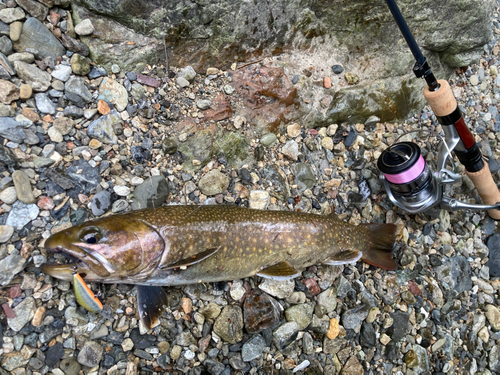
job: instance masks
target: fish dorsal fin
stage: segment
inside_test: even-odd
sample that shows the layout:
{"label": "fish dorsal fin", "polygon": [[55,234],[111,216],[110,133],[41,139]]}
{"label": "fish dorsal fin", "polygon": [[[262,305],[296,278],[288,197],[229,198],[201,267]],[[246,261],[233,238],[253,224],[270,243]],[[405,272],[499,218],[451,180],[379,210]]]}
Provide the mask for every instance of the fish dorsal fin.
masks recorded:
{"label": "fish dorsal fin", "polygon": [[151,286],[137,285],[137,299],[139,315],[142,322],[147,329],[152,328],[157,322],[163,311],[163,306],[167,306],[167,296],[163,288],[159,286]]}
{"label": "fish dorsal fin", "polygon": [[276,280],[285,280],[297,277],[302,273],[297,270],[286,261],[284,261],[263,269],[257,273],[257,275],[266,278]]}
{"label": "fish dorsal fin", "polygon": [[165,270],[172,269],[189,266],[200,262],[215,254],[220,248],[220,247],[206,249],[206,250],[196,254],[184,259],[182,259],[174,263],[169,264],[161,267],[160,268]]}
{"label": "fish dorsal fin", "polygon": [[327,215],[328,218],[336,221],[340,221],[339,217],[338,216],[335,212],[331,212],[331,213]]}
{"label": "fish dorsal fin", "polygon": [[332,265],[340,265],[357,262],[362,256],[362,252],[355,250],[345,250],[333,256],[322,262],[323,264]]}

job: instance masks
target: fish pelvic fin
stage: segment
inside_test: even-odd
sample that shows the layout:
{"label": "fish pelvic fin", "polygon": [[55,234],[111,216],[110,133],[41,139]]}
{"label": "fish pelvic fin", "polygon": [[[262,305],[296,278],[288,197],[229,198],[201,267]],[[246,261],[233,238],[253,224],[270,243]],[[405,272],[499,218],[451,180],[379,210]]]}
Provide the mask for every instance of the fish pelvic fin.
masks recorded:
{"label": "fish pelvic fin", "polygon": [[161,286],[151,286],[137,285],[137,299],[139,315],[143,324],[147,329],[151,329],[157,322],[163,311],[163,306],[167,306],[167,294]]}
{"label": "fish pelvic fin", "polygon": [[286,261],[282,261],[272,266],[267,267],[258,272],[257,271],[257,275],[261,277],[276,280],[286,280],[294,278],[300,275],[302,272],[297,270]]}
{"label": "fish pelvic fin", "polygon": [[358,261],[362,256],[362,252],[355,250],[345,250],[322,262],[323,264],[332,265],[341,265],[349,263],[354,263]]}
{"label": "fish pelvic fin", "polygon": [[366,263],[388,270],[395,270],[397,266],[392,256],[392,251],[395,243],[397,226],[393,224],[359,224],[364,226],[370,230],[371,238],[369,248],[363,251],[362,258]]}

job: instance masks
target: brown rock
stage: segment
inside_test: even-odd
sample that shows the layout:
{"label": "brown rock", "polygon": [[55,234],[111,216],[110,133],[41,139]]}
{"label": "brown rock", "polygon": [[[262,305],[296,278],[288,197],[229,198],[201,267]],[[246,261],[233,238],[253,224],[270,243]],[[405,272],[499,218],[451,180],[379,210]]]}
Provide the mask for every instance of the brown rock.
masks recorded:
{"label": "brown rock", "polygon": [[212,102],[211,108],[203,112],[204,116],[203,121],[220,121],[229,118],[232,114],[232,109],[229,102],[223,93],[219,93],[215,99]]}
{"label": "brown rock", "polygon": [[39,122],[40,120],[40,116],[35,112],[31,109],[27,107],[26,107],[22,109],[22,113],[25,117],[34,122]]}
{"label": "brown rock", "polygon": [[54,119],[53,122],[54,127],[63,135],[67,135],[73,128],[73,121],[72,119],[67,117],[62,116]]}
{"label": "brown rock", "polygon": [[13,101],[19,99],[19,89],[12,83],[8,81],[1,79],[0,80],[0,102],[4,103],[5,104],[9,104]]}
{"label": "brown rock", "polygon": [[330,323],[328,331],[326,335],[329,339],[333,340],[334,339],[339,335],[340,331],[339,326],[339,322],[337,319],[333,318],[330,321]]}
{"label": "brown rock", "polygon": [[41,306],[36,309],[32,322],[32,325],[36,327],[40,326],[42,323],[45,316],[46,310],[47,309],[43,306]]}
{"label": "brown rock", "polygon": [[325,89],[327,89],[331,88],[331,78],[329,77],[324,77],[323,84]]}
{"label": "brown rock", "polygon": [[142,74],[137,74],[137,82],[138,82],[145,85],[150,86],[155,88],[159,86],[160,82],[156,79]]}
{"label": "brown rock", "polygon": [[25,100],[29,99],[32,95],[33,89],[32,91],[32,87],[28,84],[22,84],[19,89],[19,95],[20,99]]}
{"label": "brown rock", "polygon": [[90,139],[89,146],[92,150],[93,149],[97,150],[98,149],[102,146],[102,142],[96,139],[92,139],[91,141]]}
{"label": "brown rock", "polygon": [[302,281],[308,289],[312,296],[315,296],[321,292],[321,290],[316,281],[312,278],[307,278],[309,279],[302,280]]}
{"label": "brown rock", "polygon": [[57,26],[58,23],[60,19],[60,17],[59,13],[57,13],[51,10],[49,14],[49,20],[52,25]]}
{"label": "brown rock", "polygon": [[356,356],[357,355],[352,355],[345,364],[340,373],[340,375],[363,375],[364,373],[364,369],[362,365],[359,362]]}
{"label": "brown rock", "polygon": [[183,297],[182,299],[181,306],[185,314],[190,314],[192,311],[192,300],[189,298]]}
{"label": "brown rock", "polygon": [[106,115],[110,113],[110,108],[108,104],[103,100],[99,100],[97,104],[97,108],[99,113],[103,115]]}
{"label": "brown rock", "polygon": [[273,327],[279,323],[281,312],[281,308],[278,302],[273,298],[266,294],[262,294],[257,296],[253,295],[246,298],[243,308],[244,320],[245,329],[250,333],[256,333],[268,328]]}

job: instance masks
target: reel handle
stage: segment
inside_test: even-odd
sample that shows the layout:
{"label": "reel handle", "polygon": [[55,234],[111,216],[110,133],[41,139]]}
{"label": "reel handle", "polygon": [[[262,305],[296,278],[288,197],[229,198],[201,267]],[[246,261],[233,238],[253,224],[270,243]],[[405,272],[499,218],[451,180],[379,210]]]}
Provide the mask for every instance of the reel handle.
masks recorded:
{"label": "reel handle", "polygon": [[[460,145],[455,151],[461,162],[465,165],[467,174],[474,184],[483,202],[488,205],[494,205],[500,202],[500,193],[492,177],[487,163],[483,162],[481,154],[472,134],[465,124],[456,100],[449,84],[446,80],[438,80],[439,87],[436,91],[431,91],[428,86],[424,90],[424,96],[441,124],[445,126],[454,126],[458,132],[461,140]],[[491,217],[496,220],[500,220],[500,210],[496,209],[489,209],[488,212]],[[474,159],[471,164],[467,159],[467,155]]]}

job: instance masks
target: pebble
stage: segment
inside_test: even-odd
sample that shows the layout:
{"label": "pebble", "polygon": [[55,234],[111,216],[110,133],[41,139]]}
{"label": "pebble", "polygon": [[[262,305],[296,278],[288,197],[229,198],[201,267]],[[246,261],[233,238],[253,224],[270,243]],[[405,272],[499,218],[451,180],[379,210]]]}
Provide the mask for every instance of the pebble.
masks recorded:
{"label": "pebble", "polygon": [[249,362],[255,359],[261,358],[263,356],[263,352],[267,345],[265,339],[259,334],[255,334],[257,335],[252,336],[248,341],[243,344],[241,352],[242,360],[245,362]]}
{"label": "pebble", "polygon": [[342,73],[344,70],[344,69],[341,65],[335,64],[337,65],[333,65],[332,68],[333,73],[337,74],[337,75]]}
{"label": "pebble", "polygon": [[30,297],[27,297],[13,309],[16,317],[11,318],[7,318],[7,323],[10,328],[14,331],[18,332],[29,322],[33,319],[35,311],[36,304],[34,298]]}
{"label": "pebble", "polygon": [[213,328],[215,333],[219,336],[225,341],[233,344],[238,342],[242,340],[243,336],[243,316],[242,311],[240,307],[235,305],[229,305],[224,308],[216,320]]}
{"label": "pebble", "polygon": [[282,325],[273,331],[273,342],[278,349],[281,350],[285,348],[292,343],[296,339],[298,331],[300,330],[298,324],[295,322],[287,322]]}
{"label": "pebble", "polygon": [[94,341],[86,341],[83,347],[78,354],[77,359],[80,364],[91,368],[97,366],[102,359],[103,351],[103,347],[98,343]]}
{"label": "pebble", "polygon": [[269,328],[273,328],[279,324],[282,308],[278,302],[273,298],[266,294],[259,295],[253,295],[246,298],[243,307],[245,329],[250,333],[257,333]]}
{"label": "pebble", "polygon": [[323,85],[325,89],[330,89],[332,85],[331,78],[329,77],[324,77],[323,81]]}
{"label": "pebble", "polygon": [[32,324],[35,327],[37,327],[41,325],[45,317],[46,309],[44,306],[41,306],[36,309],[36,310],[33,317]]}
{"label": "pebble", "polygon": [[301,133],[301,125],[297,123],[293,123],[293,124],[287,126],[287,133],[290,137],[294,138],[300,135]]}
{"label": "pebble", "polygon": [[38,215],[40,211],[36,204],[26,204],[19,201],[15,201],[5,223],[6,225],[10,225],[16,229],[20,230],[27,224],[33,220],[35,220]]}
{"label": "pebble", "polygon": [[500,331],[500,312],[496,306],[492,305],[486,305],[486,311],[485,315],[491,327],[494,331]]}
{"label": "pebble", "polygon": [[14,228],[12,226],[6,225],[0,225],[0,243],[5,243],[9,241],[12,236],[14,232]]}
{"label": "pebble", "polygon": [[262,283],[258,287],[263,291],[274,297],[281,299],[284,299],[288,297],[292,294],[294,290],[295,284],[293,280],[282,280],[264,279]]}
{"label": "pebble", "polygon": [[477,75],[472,75],[469,79],[471,85],[473,86],[477,86],[479,83],[479,79]]}
{"label": "pebble", "polygon": [[125,197],[129,195],[131,191],[129,187],[127,186],[120,186],[118,185],[113,187],[114,192],[119,196],[123,196]]}
{"label": "pebble", "polygon": [[221,307],[216,304],[212,302],[211,302],[207,305],[206,305],[199,309],[199,312],[204,316],[209,319],[213,319],[218,317],[219,316],[221,311]]}
{"label": "pebble", "polygon": [[79,35],[84,36],[90,35],[94,33],[94,27],[90,19],[84,19],[74,27],[74,31]]}
{"label": "pebble", "polygon": [[227,190],[230,182],[229,178],[218,169],[213,169],[201,177],[198,183],[198,187],[202,193],[208,196],[213,196],[222,193]]}
{"label": "pebble", "polygon": [[251,190],[249,194],[249,208],[265,210],[268,206],[270,202],[270,193],[264,190]]}
{"label": "pebble", "polygon": [[275,134],[273,133],[266,133],[260,140],[260,142],[263,146],[270,147],[277,141],[277,138]]}
{"label": "pebble", "polygon": [[14,187],[8,187],[6,188],[0,192],[0,200],[7,204],[12,205],[15,201],[16,203],[17,197],[16,188]]}
{"label": "pebble", "polygon": [[21,170],[15,170],[12,175],[13,181],[16,191],[16,195],[18,199],[22,202],[26,204],[30,204],[34,202],[35,198],[32,191],[29,177]]}
{"label": "pebble", "polygon": [[32,97],[33,92],[32,87],[28,84],[21,84],[19,88],[19,95],[20,99],[25,100],[26,100]]}
{"label": "pebble", "polygon": [[289,140],[283,147],[281,151],[283,154],[292,160],[297,161],[299,152],[298,143],[294,140]]}
{"label": "pebble", "polygon": [[304,330],[310,324],[314,310],[314,306],[311,304],[300,304],[291,306],[285,310],[285,316],[288,322],[296,322],[300,330]]}

